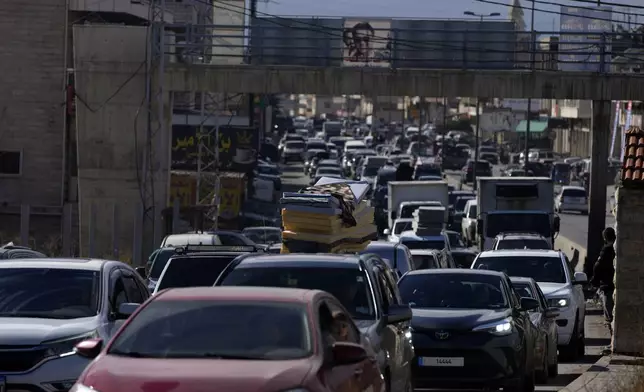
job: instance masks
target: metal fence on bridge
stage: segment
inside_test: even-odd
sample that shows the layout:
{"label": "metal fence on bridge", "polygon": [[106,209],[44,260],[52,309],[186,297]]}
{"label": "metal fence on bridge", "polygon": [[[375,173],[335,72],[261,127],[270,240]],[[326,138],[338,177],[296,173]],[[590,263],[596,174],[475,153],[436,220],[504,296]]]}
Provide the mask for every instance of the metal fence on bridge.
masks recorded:
{"label": "metal fence on bridge", "polygon": [[172,61],[195,64],[235,64],[369,67],[400,68],[491,70],[532,69],[593,71],[603,73],[638,72],[644,59],[644,49],[633,48],[613,50],[613,43],[620,38],[617,33],[607,32],[588,33],[549,31],[527,32],[517,31],[513,22],[506,21],[394,20],[379,19],[366,21],[356,18],[332,19],[258,18],[250,25],[166,25],[165,51]]}

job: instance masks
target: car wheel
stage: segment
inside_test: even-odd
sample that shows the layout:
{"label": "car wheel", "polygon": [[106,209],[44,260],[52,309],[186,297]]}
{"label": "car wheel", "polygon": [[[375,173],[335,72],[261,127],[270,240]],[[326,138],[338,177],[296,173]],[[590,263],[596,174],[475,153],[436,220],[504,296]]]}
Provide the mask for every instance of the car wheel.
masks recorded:
{"label": "car wheel", "polygon": [[580,350],[579,345],[581,340],[579,336],[578,328],[578,316],[575,321],[575,325],[572,334],[571,339],[567,346],[561,346],[559,349],[560,360],[568,362],[574,362],[578,357]]}

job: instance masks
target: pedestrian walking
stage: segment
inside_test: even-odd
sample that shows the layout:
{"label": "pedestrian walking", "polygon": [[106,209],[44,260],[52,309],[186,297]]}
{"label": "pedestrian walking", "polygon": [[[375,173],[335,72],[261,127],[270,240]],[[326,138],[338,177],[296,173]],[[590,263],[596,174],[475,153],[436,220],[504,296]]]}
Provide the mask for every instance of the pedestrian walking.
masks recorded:
{"label": "pedestrian walking", "polygon": [[614,305],[613,294],[615,289],[614,282],[614,276],[615,272],[614,263],[615,254],[614,245],[616,238],[615,230],[610,226],[603,231],[604,245],[599,257],[593,268],[593,275],[591,281],[591,285],[598,288],[598,293],[600,297],[602,304],[605,319],[610,332],[612,336],[613,309]]}

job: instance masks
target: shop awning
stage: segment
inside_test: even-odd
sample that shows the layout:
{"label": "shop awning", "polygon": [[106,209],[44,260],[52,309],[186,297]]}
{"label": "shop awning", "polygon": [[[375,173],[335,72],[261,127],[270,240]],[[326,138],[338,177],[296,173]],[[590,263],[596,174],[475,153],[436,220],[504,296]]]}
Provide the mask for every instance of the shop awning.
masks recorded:
{"label": "shop awning", "polygon": [[[530,133],[542,133],[548,129],[548,121],[542,121],[530,120]],[[528,122],[527,120],[522,120],[516,127],[515,131],[519,133],[525,133],[527,128]]]}

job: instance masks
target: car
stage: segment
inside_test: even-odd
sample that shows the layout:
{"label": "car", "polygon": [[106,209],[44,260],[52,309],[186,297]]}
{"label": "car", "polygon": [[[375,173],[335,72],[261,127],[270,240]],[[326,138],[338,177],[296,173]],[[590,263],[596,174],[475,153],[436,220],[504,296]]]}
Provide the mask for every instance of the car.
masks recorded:
{"label": "car", "polygon": [[306,151],[316,150],[319,151],[323,151],[328,153],[328,147],[326,141],[322,139],[309,139],[306,141],[306,145],[305,147]]}
{"label": "car", "polygon": [[499,164],[499,154],[495,152],[481,152],[479,156],[482,160],[488,161],[490,164],[495,165]]}
{"label": "car", "polygon": [[450,251],[452,251],[456,249],[467,248],[459,232],[448,230],[446,230],[442,232],[447,236],[450,246]]}
{"label": "car", "polygon": [[474,250],[466,248],[453,248],[450,253],[455,263],[458,268],[464,268],[469,269],[471,266],[474,260],[478,254],[478,252]]}
{"label": "car", "polygon": [[411,364],[415,388],[499,389],[515,392],[534,391],[536,329],[529,318],[528,311],[537,308],[538,302],[531,298],[519,298],[515,295],[509,278],[502,272],[458,269],[427,269],[413,271],[403,275],[398,284],[403,301],[411,306],[413,314],[411,322],[412,332],[411,336],[416,356]]}
{"label": "car", "polygon": [[465,196],[456,196],[454,203],[450,207],[450,211],[449,227],[456,230],[460,231],[462,219],[464,214],[464,209],[467,204],[467,201],[476,199],[476,195],[467,195]]}
{"label": "car", "polygon": [[371,241],[361,253],[364,254],[375,254],[379,256],[395,271],[396,271],[398,276],[402,276],[407,272],[414,269],[412,258],[412,255],[406,246],[398,243],[383,241]]}
{"label": "car", "polygon": [[417,249],[430,249],[440,250],[444,249],[451,250],[447,236],[443,233],[438,235],[424,236],[417,235],[415,232],[410,230],[411,231],[405,231],[400,234],[399,242],[407,246],[410,250]]}
{"label": "car", "polygon": [[258,165],[254,171],[256,178],[264,179],[273,182],[273,187],[275,191],[280,191],[282,186],[281,175],[279,168],[275,165],[268,165],[264,164],[262,165]]}
{"label": "car", "polygon": [[304,161],[305,141],[300,141],[294,140],[296,141],[289,141],[285,142],[284,147],[282,151],[282,160],[284,164],[294,161]]}
{"label": "car", "polygon": [[560,190],[555,197],[555,210],[558,212],[571,211],[578,212],[583,215],[587,215],[589,210],[588,195],[584,187],[576,186],[562,186]]}
{"label": "car", "polygon": [[347,310],[376,352],[381,372],[385,375],[385,381],[388,391],[409,391],[411,387],[411,361],[413,357],[413,346],[405,335],[411,314],[409,307],[401,302],[396,284],[397,275],[379,256],[372,254],[359,255],[339,254],[281,254],[279,255],[248,255],[238,258],[225,269],[216,282],[215,286],[249,286],[282,287],[322,290],[334,295]]}
{"label": "car", "polygon": [[450,252],[445,249],[441,250],[414,249],[410,251],[414,262],[414,269],[420,269],[457,268],[456,264],[451,256]]}
{"label": "car", "polygon": [[267,226],[261,226],[259,227],[248,227],[242,230],[242,234],[249,239],[255,243],[260,244],[267,245],[271,245],[282,242],[282,232],[280,227]]}
{"label": "car", "polygon": [[421,207],[444,207],[440,201],[406,201],[400,203],[399,214],[399,218],[413,218],[413,213]]}
{"label": "car", "polygon": [[3,332],[0,343],[0,358],[1,390],[60,391],[68,389],[91,361],[74,353],[74,346],[81,341],[91,338],[110,339],[128,316],[119,311],[122,304],[129,303],[143,303],[148,299],[149,293],[143,281],[132,267],[122,262],[109,260],[62,258],[4,260],[0,265],[1,295],[0,311]]}
{"label": "car", "polygon": [[40,259],[48,257],[44,254],[36,251],[32,249],[27,247],[15,245],[11,242],[0,247],[0,260],[19,259],[31,259],[36,258]]}
{"label": "car", "polygon": [[467,201],[465,206],[464,211],[461,222],[461,232],[463,239],[467,247],[474,245],[476,241],[476,236],[478,216],[477,209],[477,201],[474,199]]}
{"label": "car", "polygon": [[412,224],[415,218],[399,218],[394,220],[393,226],[393,230],[387,229],[384,230],[383,234],[387,236],[387,240],[390,242],[399,242],[399,236],[402,232],[412,230]]}
{"label": "car", "polygon": [[178,386],[177,390],[248,391],[301,391],[305,390],[331,392],[350,389],[384,391],[383,377],[376,365],[375,355],[339,302],[329,294],[320,291],[271,288],[232,287],[220,288],[203,287],[165,290],[137,309],[116,337],[103,347],[103,340],[87,340],[77,345],[76,352],[80,356],[94,360],[78,379],[71,392],[120,392],[124,389],[166,391]]}
{"label": "car", "polygon": [[[474,172],[475,160],[469,160],[467,164],[463,167],[460,180],[461,184],[465,184],[473,182],[474,176]],[[492,176],[492,167],[490,163],[485,160],[479,160],[476,164],[476,177],[487,177]]]}
{"label": "car", "polygon": [[335,177],[341,176],[343,175],[342,170],[335,167],[327,166],[323,167],[321,167],[317,169],[315,173],[315,177],[322,177],[326,176]]}
{"label": "car", "polygon": [[341,167],[339,162],[335,159],[322,159],[324,160],[319,160],[313,163],[309,169],[309,175],[310,177],[314,177],[317,170],[317,169],[322,168],[335,168],[342,171],[342,167]]}
{"label": "car", "polygon": [[195,232],[180,234],[171,234],[165,237],[160,247],[179,247],[187,245],[205,245],[228,246],[251,246],[255,247],[259,250],[263,250],[265,247],[255,243],[239,232],[220,230],[215,231]]}
{"label": "car", "polygon": [[183,287],[211,286],[216,280],[219,275],[229,263],[237,257],[243,254],[254,252],[254,247],[204,247],[198,250],[199,246],[184,248],[178,248],[166,263],[152,292],[153,295],[164,289],[170,288]]}
{"label": "car", "polygon": [[536,355],[540,360],[536,360],[536,381],[539,383],[547,383],[548,378],[558,376],[558,354],[557,350],[558,334],[555,320],[559,313],[559,309],[549,307],[548,303],[537,283],[532,278],[510,277],[513,287],[519,298],[535,298],[539,303],[538,307],[529,312],[530,318],[538,331],[536,347]]}
{"label": "car", "polygon": [[552,247],[547,239],[538,233],[501,233],[495,237],[492,248],[493,250],[514,249],[528,249],[547,250],[552,249]]}
{"label": "car", "polygon": [[504,271],[510,276],[525,277],[533,278],[538,284],[548,301],[548,306],[559,308],[560,314],[556,320],[558,331],[558,347],[561,361],[574,361],[585,353],[585,299],[583,291],[583,287],[589,280],[584,272],[575,272],[565,254],[561,251],[549,250],[498,250],[496,251],[486,251],[479,254],[471,266],[472,269],[484,268],[489,270]]}

